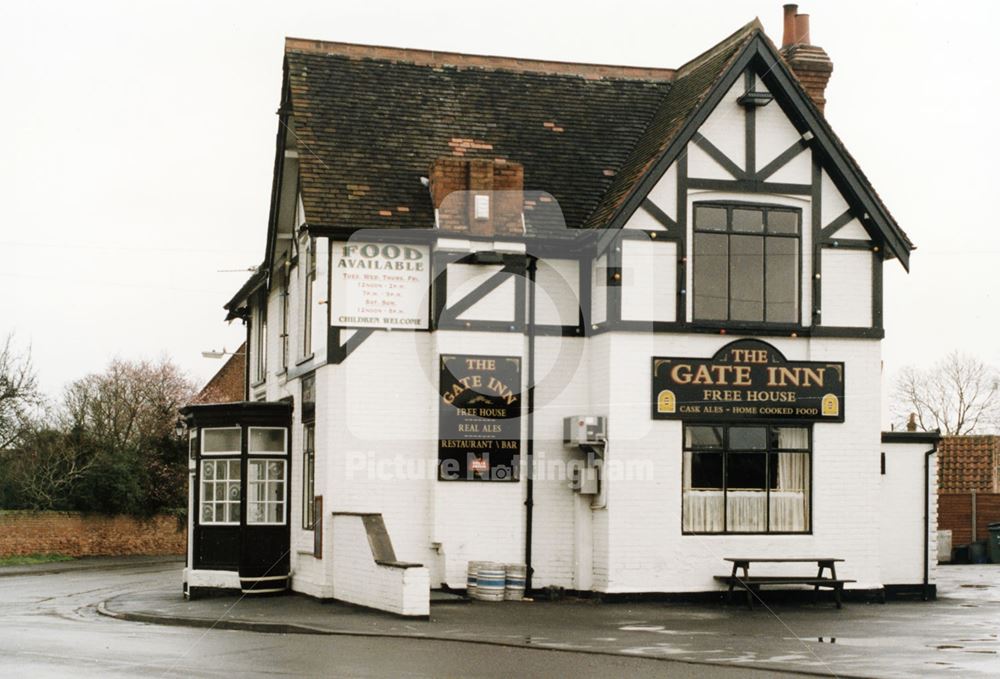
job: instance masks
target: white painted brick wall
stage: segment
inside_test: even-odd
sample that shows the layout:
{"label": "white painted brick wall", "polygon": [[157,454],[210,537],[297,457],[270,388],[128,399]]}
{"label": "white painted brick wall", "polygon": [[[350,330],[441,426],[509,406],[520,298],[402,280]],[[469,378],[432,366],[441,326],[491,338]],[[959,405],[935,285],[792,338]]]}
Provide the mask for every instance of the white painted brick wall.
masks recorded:
{"label": "white painted brick wall", "polygon": [[928,444],[895,443],[881,445],[886,457],[886,474],[880,477],[879,502],[881,561],[881,579],[884,584],[907,585],[921,584],[923,580],[923,551],[926,543],[929,547],[930,582],[934,582],[936,565],[937,503],[937,455],[931,456],[929,490],[929,519],[928,541],[924,541],[923,503],[925,454],[932,447]]}
{"label": "white painted brick wall", "polygon": [[872,321],[873,267],[874,263],[872,253],[866,250],[854,250],[823,248],[822,253],[822,270],[821,325],[833,327],[871,327]]}
{"label": "white painted brick wall", "polygon": [[406,616],[429,616],[430,591],[427,567],[402,568],[377,564],[374,560],[366,531],[361,516],[336,515],[329,518],[332,528],[333,596],[338,600]]}
{"label": "white painted brick wall", "polygon": [[603,323],[607,318],[607,283],[606,279],[607,271],[607,255],[603,255],[592,262],[591,279],[591,322],[594,324]]}
{"label": "white painted brick wall", "polygon": [[[491,320],[514,321],[515,280],[511,277],[489,293],[485,297],[459,316],[459,320]],[[449,264],[447,272],[447,298],[449,307],[472,291],[502,269],[502,265],[468,264]]]}
{"label": "white painted brick wall", "polygon": [[[622,263],[621,312],[623,320],[656,321],[674,321],[676,317],[676,273],[677,251],[676,243],[651,240],[629,240],[622,240]],[[656,294],[649,293],[656,290]]]}
{"label": "white painted brick wall", "polygon": [[[608,457],[621,463],[651,464],[653,473],[649,479],[619,480],[608,488],[608,510],[595,514],[595,588],[611,592],[642,591],[699,591],[716,588],[712,575],[726,571],[722,558],[740,553],[788,555],[830,554],[848,560],[838,572],[860,581],[857,586],[872,587],[880,585],[879,530],[870,518],[878,512],[879,474],[879,342],[872,340],[820,339],[778,339],[772,342],[792,360],[843,360],[846,365],[846,422],[842,424],[817,424],[814,428],[813,535],[793,536],[681,536],[681,423],[650,420],[648,408],[651,355],[709,356],[735,336],[610,334],[594,340],[607,342],[616,367],[608,377],[609,429],[613,444]],[[603,368],[591,348],[591,397],[599,400]],[[607,540],[607,580],[603,583],[600,558]],[[606,536],[602,533],[604,520],[607,524]]]}
{"label": "white painted brick wall", "polygon": [[540,325],[575,325],[579,322],[580,306],[579,284],[580,280],[578,260],[539,260],[536,273],[536,323]]}

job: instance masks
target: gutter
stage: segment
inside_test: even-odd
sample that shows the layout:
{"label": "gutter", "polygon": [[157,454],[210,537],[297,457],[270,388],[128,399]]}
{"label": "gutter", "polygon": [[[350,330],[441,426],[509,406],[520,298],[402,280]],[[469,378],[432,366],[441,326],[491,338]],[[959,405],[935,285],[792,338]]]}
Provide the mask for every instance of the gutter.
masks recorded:
{"label": "gutter", "polygon": [[525,562],[526,570],[525,591],[529,593],[532,589],[533,570],[532,565],[533,495],[534,416],[535,400],[534,396],[535,370],[535,323],[536,301],[535,279],[537,267],[537,258],[528,254],[527,270],[529,287],[528,294],[528,314],[526,331],[528,343],[527,378],[528,383],[527,406],[527,438],[525,462],[526,485],[525,514]]}

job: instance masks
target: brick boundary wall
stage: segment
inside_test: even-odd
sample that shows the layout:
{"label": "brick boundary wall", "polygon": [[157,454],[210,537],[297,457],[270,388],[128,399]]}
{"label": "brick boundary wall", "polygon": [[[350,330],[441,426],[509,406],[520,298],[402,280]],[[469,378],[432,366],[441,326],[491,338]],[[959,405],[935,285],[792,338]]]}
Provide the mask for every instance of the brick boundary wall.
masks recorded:
{"label": "brick boundary wall", "polygon": [[[971,540],[972,505],[970,493],[943,493],[938,496],[938,529],[943,530],[952,530],[952,546],[968,544]],[[1000,523],[1000,493],[977,493],[976,498],[977,513],[976,518],[977,527],[976,538],[981,541],[988,537],[987,526],[991,523]]]}
{"label": "brick boundary wall", "polygon": [[183,555],[186,549],[186,527],[182,519],[172,515],[158,515],[146,518],[63,512],[0,511],[0,558],[43,553],[63,554],[70,556]]}

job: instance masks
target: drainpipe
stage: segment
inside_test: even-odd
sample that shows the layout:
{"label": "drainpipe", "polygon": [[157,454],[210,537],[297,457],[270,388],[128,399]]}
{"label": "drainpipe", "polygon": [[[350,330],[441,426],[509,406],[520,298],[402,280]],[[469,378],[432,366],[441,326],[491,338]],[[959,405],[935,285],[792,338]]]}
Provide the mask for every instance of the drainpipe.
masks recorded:
{"label": "drainpipe", "polygon": [[525,463],[526,485],[525,514],[525,555],[526,577],[525,588],[528,593],[532,590],[533,571],[532,564],[533,499],[534,414],[535,401],[534,396],[535,368],[535,315],[536,305],[535,282],[537,263],[536,257],[528,255],[527,269],[529,286],[528,293],[527,326],[526,330],[528,343],[527,374],[528,387],[527,400],[527,437]]}
{"label": "drainpipe", "polygon": [[924,553],[923,576],[923,592],[922,599],[925,601],[929,600],[929,552],[930,546],[929,542],[930,538],[929,533],[929,501],[930,487],[929,483],[930,467],[930,460],[932,455],[936,454],[938,445],[937,439],[931,449],[925,453],[924,497]]}

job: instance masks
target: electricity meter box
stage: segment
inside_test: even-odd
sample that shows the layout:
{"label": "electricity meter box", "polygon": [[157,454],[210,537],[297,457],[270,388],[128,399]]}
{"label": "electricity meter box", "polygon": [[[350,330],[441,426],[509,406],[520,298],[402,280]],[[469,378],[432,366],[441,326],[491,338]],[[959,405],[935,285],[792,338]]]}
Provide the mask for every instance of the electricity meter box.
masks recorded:
{"label": "electricity meter box", "polygon": [[606,418],[602,416],[587,415],[564,417],[564,445],[592,445],[603,443],[606,439]]}

